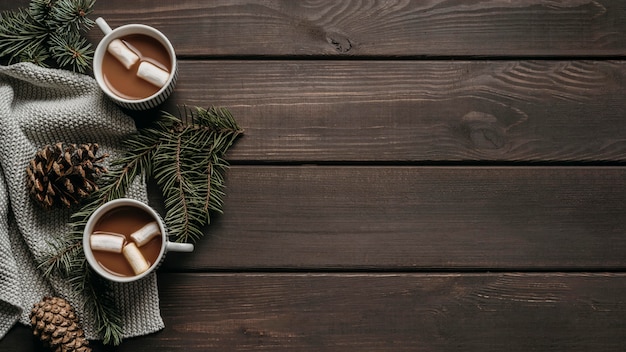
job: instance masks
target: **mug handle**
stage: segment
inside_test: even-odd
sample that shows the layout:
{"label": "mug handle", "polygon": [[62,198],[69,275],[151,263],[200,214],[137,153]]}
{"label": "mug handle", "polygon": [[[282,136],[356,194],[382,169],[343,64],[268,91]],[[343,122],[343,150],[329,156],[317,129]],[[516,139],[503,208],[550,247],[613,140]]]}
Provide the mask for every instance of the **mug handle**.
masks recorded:
{"label": "mug handle", "polygon": [[98,17],[95,21],[97,25],[104,34],[106,35],[112,32],[112,30],[110,26],[108,24],[102,17]]}
{"label": "mug handle", "polygon": [[166,241],[166,250],[168,251],[181,252],[192,252],[194,249],[194,245],[191,243],[183,243]]}

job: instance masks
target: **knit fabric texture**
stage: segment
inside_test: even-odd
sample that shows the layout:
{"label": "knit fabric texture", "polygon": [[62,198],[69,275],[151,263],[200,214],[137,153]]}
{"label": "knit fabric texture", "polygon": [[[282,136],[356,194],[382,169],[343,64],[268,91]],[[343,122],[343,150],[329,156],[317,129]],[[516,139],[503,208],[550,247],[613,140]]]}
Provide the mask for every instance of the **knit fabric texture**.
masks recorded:
{"label": "knit fabric texture", "polygon": [[[56,295],[68,299],[77,312],[88,339],[101,339],[97,332],[94,318],[84,308],[85,298],[72,290],[66,281],[56,278],[44,278],[36,265],[45,254],[50,252],[51,241],[69,232],[69,218],[76,208],[45,210],[30,199],[26,184],[26,167],[39,148],[59,142],[74,143],[99,143],[101,152],[111,154],[110,160],[121,152],[120,142],[136,129],[134,121],[104,95],[92,77],[63,70],[43,68],[29,63],[21,63],[0,67],[0,193],[0,339],[18,322],[29,325],[28,315],[33,305],[45,296]],[[111,285],[119,311],[123,318],[124,338],[156,332],[165,326],[160,315],[156,273],[133,283],[116,283]],[[141,181],[134,183],[126,196],[146,202],[148,198],[145,182]]]}

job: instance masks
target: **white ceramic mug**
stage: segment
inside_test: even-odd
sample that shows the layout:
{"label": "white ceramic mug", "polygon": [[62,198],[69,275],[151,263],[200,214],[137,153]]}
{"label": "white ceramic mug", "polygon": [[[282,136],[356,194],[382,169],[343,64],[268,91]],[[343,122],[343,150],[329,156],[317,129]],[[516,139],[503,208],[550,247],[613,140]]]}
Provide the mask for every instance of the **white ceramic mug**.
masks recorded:
{"label": "white ceramic mug", "polygon": [[[113,29],[109,26],[103,18],[97,18],[96,23],[101,30],[105,35],[96,48],[93,61],[93,70],[95,79],[105,94],[120,106],[133,110],[146,110],[154,108],[163,103],[169,96],[172,92],[176,83],[178,73],[178,69],[176,55],[173,47],[167,37],[155,28],[141,24],[129,24]],[[149,36],[157,40],[167,51],[171,60],[170,74],[164,85],[155,93],[150,96],[140,99],[126,99],[115,94],[107,85],[104,78],[102,70],[102,62],[110,43],[114,40],[132,34],[140,34]]]}
{"label": "white ceramic mug", "polygon": [[[129,282],[138,280],[148,275],[156,269],[164,259],[167,251],[186,252],[192,252],[194,249],[194,245],[190,243],[181,243],[169,241],[167,231],[163,221],[157,212],[151,207],[140,201],[128,198],[121,198],[107,202],[95,210],[89,218],[84,229],[83,236],[83,250],[87,261],[94,271],[101,276],[112,281],[119,282]],[[156,221],[159,227],[162,241],[160,251],[157,258],[146,271],[140,274],[131,276],[124,276],[116,275],[101,266],[96,259],[91,248],[90,239],[96,225],[102,217],[111,211],[126,206],[136,207],[148,214]]]}

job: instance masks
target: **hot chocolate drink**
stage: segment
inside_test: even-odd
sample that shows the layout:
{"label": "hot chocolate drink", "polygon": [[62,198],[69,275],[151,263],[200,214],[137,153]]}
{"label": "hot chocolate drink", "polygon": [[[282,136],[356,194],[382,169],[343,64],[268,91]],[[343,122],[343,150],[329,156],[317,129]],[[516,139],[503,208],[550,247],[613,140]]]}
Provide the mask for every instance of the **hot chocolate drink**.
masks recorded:
{"label": "hot chocolate drink", "polygon": [[137,275],[146,270],[157,262],[162,248],[163,240],[159,228],[151,214],[137,207],[129,206],[122,206],[108,212],[100,218],[98,222],[94,225],[90,243],[95,259],[101,267],[110,273],[119,276],[131,277]]}
{"label": "hot chocolate drink", "polygon": [[102,74],[107,87],[116,95],[124,99],[136,100],[148,97],[159,91],[170,73],[172,62],[167,50],[158,40],[147,35],[139,34],[129,34],[110,43],[109,49],[104,55],[102,61]]}

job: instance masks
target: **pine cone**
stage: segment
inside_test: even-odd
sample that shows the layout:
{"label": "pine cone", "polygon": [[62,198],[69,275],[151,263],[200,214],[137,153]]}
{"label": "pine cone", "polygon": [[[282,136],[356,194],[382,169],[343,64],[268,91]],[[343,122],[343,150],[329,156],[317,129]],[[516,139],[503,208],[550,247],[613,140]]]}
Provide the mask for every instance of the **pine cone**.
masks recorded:
{"label": "pine cone", "polygon": [[80,200],[98,189],[96,182],[97,178],[107,170],[104,166],[99,165],[108,154],[95,157],[99,148],[98,144],[83,144],[78,147],[74,144],[65,144],[60,142],[54,145],[47,145],[38,151],[27,167],[27,184],[31,197],[47,210],[53,207],[69,207],[73,204],[78,204]]}
{"label": "pine cone", "polygon": [[83,330],[78,324],[78,320],[71,305],[65,299],[57,297],[45,297],[43,300],[35,304],[31,311],[30,315],[31,323],[34,335],[38,337],[49,347],[55,352],[92,352],[91,348],[88,346],[89,342],[85,338]]}

